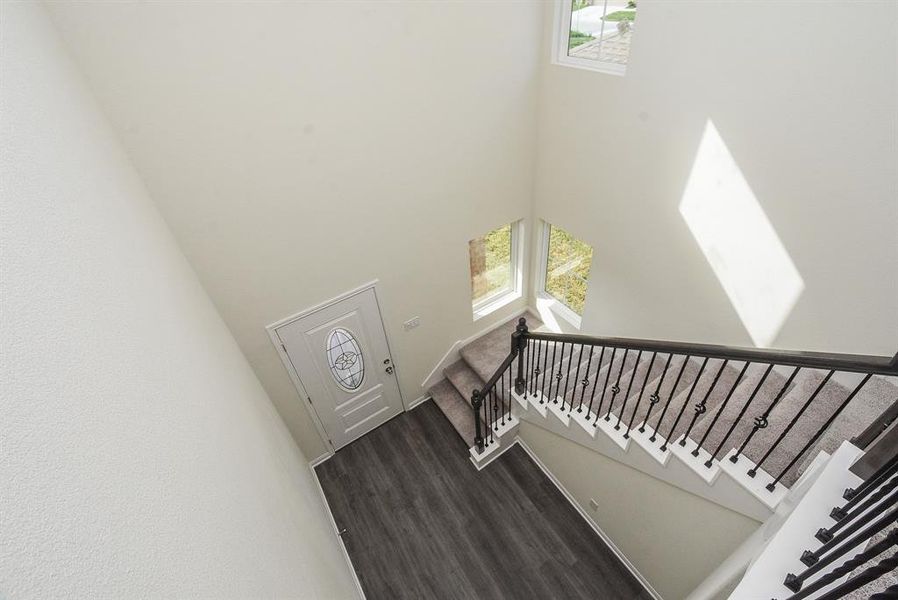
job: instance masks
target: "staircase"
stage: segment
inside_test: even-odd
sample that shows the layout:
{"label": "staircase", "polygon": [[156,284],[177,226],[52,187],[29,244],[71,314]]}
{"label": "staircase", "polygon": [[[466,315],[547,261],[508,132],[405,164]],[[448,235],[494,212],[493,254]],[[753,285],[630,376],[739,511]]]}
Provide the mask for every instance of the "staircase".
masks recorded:
{"label": "staircase", "polygon": [[[511,337],[519,321],[515,318],[461,348],[459,352],[460,359],[443,370],[445,378],[429,389],[428,393],[466,443],[470,445],[474,443],[475,435],[473,414],[470,400],[473,390],[483,390],[485,382],[495,373],[496,369],[509,354]],[[537,331],[544,325],[536,316],[529,312],[524,317],[530,328]]]}
{"label": "staircase", "polygon": [[850,440],[866,439],[898,405],[898,358],[765,350],[618,338],[600,338],[544,332],[541,321],[528,312],[469,343],[458,351],[459,360],[442,370],[445,378],[429,389],[434,401],[470,447],[471,461],[481,470],[514,443],[520,421],[529,422],[684,489],[761,521],[767,521],[781,505],[789,507],[797,494],[788,495],[813,463],[820,464]]}

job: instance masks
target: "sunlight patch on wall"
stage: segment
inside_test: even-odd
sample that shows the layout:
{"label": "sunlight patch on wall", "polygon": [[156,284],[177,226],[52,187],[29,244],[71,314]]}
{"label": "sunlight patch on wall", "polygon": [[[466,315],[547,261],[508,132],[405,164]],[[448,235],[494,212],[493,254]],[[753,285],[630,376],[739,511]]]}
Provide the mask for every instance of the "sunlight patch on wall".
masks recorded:
{"label": "sunlight patch on wall", "polygon": [[713,123],[708,120],[679,208],[680,212],[756,346],[767,347],[773,342],[804,289],[804,283],[798,271]]}

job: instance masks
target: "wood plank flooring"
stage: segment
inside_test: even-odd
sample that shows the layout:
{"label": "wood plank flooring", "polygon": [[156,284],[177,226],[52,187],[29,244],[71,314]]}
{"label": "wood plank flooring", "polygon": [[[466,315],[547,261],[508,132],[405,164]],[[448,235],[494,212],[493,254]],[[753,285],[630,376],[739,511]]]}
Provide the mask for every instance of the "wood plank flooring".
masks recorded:
{"label": "wood plank flooring", "polygon": [[581,598],[612,600],[651,599],[649,595],[518,445],[479,473],[469,461],[466,446],[431,400],[411,411],[401,415],[343,449],[316,470],[339,529],[346,529],[343,539],[368,599],[570,599]]}

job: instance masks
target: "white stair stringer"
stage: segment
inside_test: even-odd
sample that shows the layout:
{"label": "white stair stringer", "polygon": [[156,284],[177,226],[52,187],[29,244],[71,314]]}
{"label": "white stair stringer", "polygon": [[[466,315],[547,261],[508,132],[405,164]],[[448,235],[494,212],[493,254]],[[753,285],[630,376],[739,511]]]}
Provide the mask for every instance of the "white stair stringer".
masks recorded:
{"label": "white stair stringer", "polygon": [[598,419],[596,423],[599,430],[603,432],[611,440],[620,447],[623,452],[627,452],[631,438],[623,436],[626,430],[623,424],[617,427],[617,416],[610,414]]}
{"label": "white stair stringer", "polygon": [[[498,457],[514,444],[519,426],[519,419],[516,415],[516,406],[512,404],[512,412],[505,418],[504,423],[497,423],[493,431],[492,436],[493,440],[484,447],[483,451],[479,451],[476,447],[469,448],[470,459],[474,465],[478,470],[482,469]],[[485,432],[484,437],[488,436]]]}
{"label": "white stair stringer", "polygon": [[570,425],[570,408],[560,397],[556,397],[553,401],[548,402],[548,408],[550,413],[561,423],[566,427]]}
{"label": "white stair stringer", "polygon": [[[630,436],[643,450],[649,454],[662,466],[666,465],[670,458],[671,454],[669,447],[665,450],[661,450],[664,441],[662,437],[656,433],[654,429],[648,425],[644,425],[639,428],[631,429]],[[652,440],[653,435],[655,439]]]}
{"label": "white stair stringer", "polygon": [[[787,598],[793,593],[782,584],[787,573],[801,573],[806,567],[800,560],[803,551],[821,545],[813,536],[819,528],[834,523],[829,516],[830,509],[845,502],[842,495],[846,488],[855,487],[863,480],[849,471],[849,467],[864,453],[846,440],[820,470],[813,482],[796,482],[796,488],[804,484],[807,488],[804,494],[777,511],[777,518],[771,520],[770,532],[766,535],[763,545],[755,554],[739,584],[729,596],[730,600],[754,600],[758,598]],[[830,589],[848,578],[847,573],[843,578],[824,588],[821,592]],[[847,553],[837,565],[853,556],[860,546]],[[817,573],[810,581],[822,575]]]}
{"label": "white stair stringer", "polygon": [[[634,428],[627,439],[622,436],[626,429],[622,423],[620,430],[613,430],[617,418],[607,421],[600,417],[598,428],[592,425],[596,415],[592,413],[578,415],[575,410],[570,413],[570,424],[565,424],[551,412],[544,413],[534,409],[534,403],[528,403],[528,409],[517,413],[520,420],[538,426],[616,461],[641,471],[651,476],[759,521],[764,521],[773,513],[775,502],[764,501],[763,496],[747,489],[742,478],[735,478],[716,461],[710,470],[713,474],[705,475],[708,470],[703,464],[707,458],[707,452],[696,458],[691,456],[692,447],[682,448],[683,452],[678,454],[672,450],[673,444],[668,444],[667,452],[660,452],[661,438],[653,444],[647,440],[652,434],[649,427],[641,434]],[[776,502],[782,498],[778,491],[771,493]],[[747,465],[747,459],[742,457],[740,467]],[[768,483],[770,479],[764,479],[759,471],[758,478]]]}

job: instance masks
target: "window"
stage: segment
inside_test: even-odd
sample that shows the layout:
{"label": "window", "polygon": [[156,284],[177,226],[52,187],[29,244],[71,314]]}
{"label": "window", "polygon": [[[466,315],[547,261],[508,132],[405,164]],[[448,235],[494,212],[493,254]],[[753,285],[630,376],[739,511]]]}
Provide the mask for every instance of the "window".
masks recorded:
{"label": "window", "polygon": [[327,358],[333,378],[340,387],[348,392],[359,388],[364,378],[364,362],[360,347],[352,333],[344,328],[337,328],[330,333],[327,339]]}
{"label": "window", "polygon": [[563,229],[546,223],[544,226],[538,296],[552,300],[552,308],[573,325],[579,328],[587,293],[588,281],[593,251],[592,247],[574,237]]}
{"label": "window", "polygon": [[625,73],[636,24],[637,0],[558,0],[559,4],[556,21],[553,59],[554,63],[621,75]]}
{"label": "window", "polygon": [[469,241],[469,254],[473,312],[475,320],[521,297],[521,253],[519,245],[521,222],[514,222],[495,229],[482,236]]}

